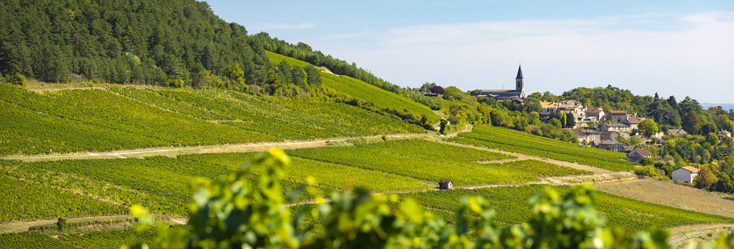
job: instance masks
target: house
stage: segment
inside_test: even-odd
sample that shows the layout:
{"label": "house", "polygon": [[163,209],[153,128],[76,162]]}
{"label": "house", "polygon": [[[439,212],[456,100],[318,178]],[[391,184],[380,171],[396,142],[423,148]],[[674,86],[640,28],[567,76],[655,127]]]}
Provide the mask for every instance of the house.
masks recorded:
{"label": "house", "polygon": [[670,134],[674,134],[678,136],[685,135],[688,133],[685,130],[681,129],[669,129],[668,132]]}
{"label": "house", "polygon": [[623,123],[609,123],[611,124],[604,123],[606,124],[602,124],[599,129],[603,132],[606,131],[629,131],[633,129],[628,125]]}
{"label": "house", "polygon": [[621,143],[615,140],[604,140],[598,145],[598,148],[614,151],[622,152],[626,149],[624,149],[624,144]]}
{"label": "house", "polygon": [[614,123],[623,123],[621,122],[627,119],[627,115],[626,111],[621,110],[613,110],[608,113],[607,116],[606,120],[610,121]]}
{"label": "house", "polygon": [[731,137],[731,133],[728,131],[722,129],[722,130],[719,131],[718,136],[719,140],[721,141],[726,137]]}
{"label": "house", "polygon": [[642,158],[646,157],[648,158],[652,158],[652,153],[643,148],[634,148],[627,156],[627,160],[631,162],[639,162]]}
{"label": "house", "polygon": [[630,126],[631,131],[632,130],[636,130],[639,124],[644,118],[637,116],[637,114],[636,113],[632,114],[627,114],[626,118],[621,122]]}
{"label": "house", "polygon": [[599,148],[599,144],[600,145],[602,141],[600,140],[593,140],[595,141],[590,141],[589,145],[590,147]]}
{"label": "house", "polygon": [[443,179],[439,181],[439,189],[454,189],[454,182],[450,179]]}
{"label": "house", "polygon": [[617,141],[617,137],[620,136],[622,136],[625,140],[629,140],[630,136],[631,135],[625,132],[615,131],[605,131],[600,133],[600,139],[603,140],[610,140]]}
{"label": "house", "polygon": [[574,137],[576,137],[579,143],[582,143],[584,140],[589,141],[589,137],[588,134],[578,129],[574,129],[564,128],[564,130],[570,130]]}
{"label": "house", "polygon": [[694,178],[698,175],[699,170],[699,166],[695,166],[693,167],[689,166],[685,166],[675,170],[672,173],[672,180],[675,181],[682,181],[686,182],[690,184],[692,183]]}
{"label": "house", "polygon": [[587,140],[591,142],[592,141],[601,141],[601,132],[600,132],[593,130],[587,130],[589,129],[583,131],[588,135],[588,139]]}
{"label": "house", "polygon": [[583,122],[602,122],[604,121],[605,113],[602,108],[594,107],[589,107],[585,109]]}

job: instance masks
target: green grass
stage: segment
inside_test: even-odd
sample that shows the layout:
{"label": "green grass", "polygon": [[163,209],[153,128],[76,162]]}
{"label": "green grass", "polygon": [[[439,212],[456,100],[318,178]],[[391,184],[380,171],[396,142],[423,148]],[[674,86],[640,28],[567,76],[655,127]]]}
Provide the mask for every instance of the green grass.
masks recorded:
{"label": "green grass", "polygon": [[[600,192],[597,192],[594,201],[597,211],[607,216],[608,225],[624,227],[634,231],[647,230],[650,226],[667,227],[686,225],[710,223],[733,222],[734,218],[713,215],[683,210],[661,205],[644,202]],[[476,195],[484,197],[496,211],[496,220],[506,224],[517,224],[526,222],[533,214],[527,199],[535,192],[542,190],[548,185],[530,185],[515,187],[502,187],[467,190],[435,191],[420,193],[400,194],[404,198],[411,198],[428,207],[450,211],[455,211],[459,207],[458,198],[465,195]],[[569,193],[571,187],[565,186],[557,186],[553,187],[562,194]]]}
{"label": "green grass", "polygon": [[[292,161],[291,165],[287,170],[287,174],[286,179],[299,182],[307,182],[308,177],[313,177],[319,185],[332,189],[343,190],[351,190],[355,187],[365,187],[375,192],[380,192],[400,190],[410,190],[431,189],[436,187],[422,183],[418,180],[402,176],[340,165],[318,161],[296,157],[291,157]],[[239,169],[243,163],[253,157],[254,153],[227,153],[225,154],[213,154],[185,155],[179,156],[179,158],[200,163],[209,164],[231,169]]]}

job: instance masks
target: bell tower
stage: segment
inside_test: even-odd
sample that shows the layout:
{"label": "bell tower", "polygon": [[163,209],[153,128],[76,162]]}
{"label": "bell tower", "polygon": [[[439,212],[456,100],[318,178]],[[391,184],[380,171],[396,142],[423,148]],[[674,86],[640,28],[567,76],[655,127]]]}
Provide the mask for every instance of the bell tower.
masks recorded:
{"label": "bell tower", "polygon": [[525,98],[525,94],[524,90],[525,86],[525,82],[523,76],[521,68],[521,66],[519,66],[519,67],[516,79],[516,91],[520,93],[519,94],[521,98]]}

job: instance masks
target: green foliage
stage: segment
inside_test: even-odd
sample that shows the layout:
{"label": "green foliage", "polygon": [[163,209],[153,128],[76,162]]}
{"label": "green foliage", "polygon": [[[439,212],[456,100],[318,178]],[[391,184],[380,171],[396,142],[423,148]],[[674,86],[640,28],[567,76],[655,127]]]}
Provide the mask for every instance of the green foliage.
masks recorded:
{"label": "green foliage", "polygon": [[517,161],[509,162],[501,164],[501,167],[508,167],[520,170],[524,172],[528,172],[536,176],[541,177],[559,176],[578,175],[589,175],[594,173],[583,170],[578,170],[573,168],[560,166],[553,164],[536,160],[523,160],[521,161]]}
{"label": "green foliage", "polygon": [[638,131],[648,137],[658,132],[658,127],[654,120],[650,119],[646,119],[642,121],[641,121],[639,125],[638,126]]}
{"label": "green foliage", "polygon": [[219,76],[227,73],[227,65],[241,65],[243,82],[265,84],[268,73],[274,70],[257,40],[247,36],[247,30],[241,25],[229,23],[214,15],[208,4],[191,0],[161,1],[141,1],[123,2],[105,0],[93,2],[64,0],[47,3],[23,2],[11,2],[0,6],[3,24],[0,28],[0,54],[9,55],[0,57],[0,72],[5,75],[20,74],[47,82],[68,82],[73,74],[81,75],[88,79],[96,79],[119,84],[141,84],[162,85],[167,84],[169,79],[173,79],[177,88],[183,83],[197,88],[209,71]]}
{"label": "green foliage", "polygon": [[57,226],[58,230],[63,231],[67,229],[68,228],[66,219],[62,217],[60,217],[57,222]]}
{"label": "green foliage", "polygon": [[652,158],[644,157],[640,159],[639,163],[643,166],[650,166],[654,164],[654,160]]}
{"label": "green foliage", "polygon": [[12,75],[6,77],[4,81],[7,83],[24,87],[26,87],[28,84],[26,77],[19,73],[16,73]]}
{"label": "green foliage", "polygon": [[[79,248],[120,248],[123,246],[140,243],[152,243],[157,235],[158,234],[156,230],[147,230],[139,233],[134,230],[136,229],[129,228],[127,229],[101,231],[94,231],[82,234],[75,233],[61,234],[58,240],[64,242],[62,243],[73,245]],[[179,232],[186,232],[187,228],[185,226],[177,225],[170,228],[169,231]]]}
{"label": "green foliage", "polygon": [[639,176],[651,177],[656,178],[658,177],[658,169],[651,165],[646,165],[648,166],[636,166],[634,170],[634,173]]}

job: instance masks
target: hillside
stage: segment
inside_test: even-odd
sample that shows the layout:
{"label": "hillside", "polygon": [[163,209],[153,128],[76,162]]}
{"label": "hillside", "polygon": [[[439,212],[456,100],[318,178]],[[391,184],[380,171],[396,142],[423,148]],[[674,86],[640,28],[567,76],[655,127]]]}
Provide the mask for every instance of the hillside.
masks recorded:
{"label": "hillside", "polygon": [[43,93],[32,92],[9,84],[0,84],[0,105],[3,118],[0,122],[0,136],[4,142],[0,144],[0,155],[64,153],[169,146],[186,146],[261,142],[266,141],[298,140],[415,132],[425,132],[421,127],[406,123],[397,118],[381,115],[342,103],[316,102],[306,102],[298,100],[280,100],[283,106],[274,104],[266,97],[257,97],[230,91],[214,90],[176,90],[161,88],[144,89],[129,87],[114,87],[103,90],[67,90]]}

